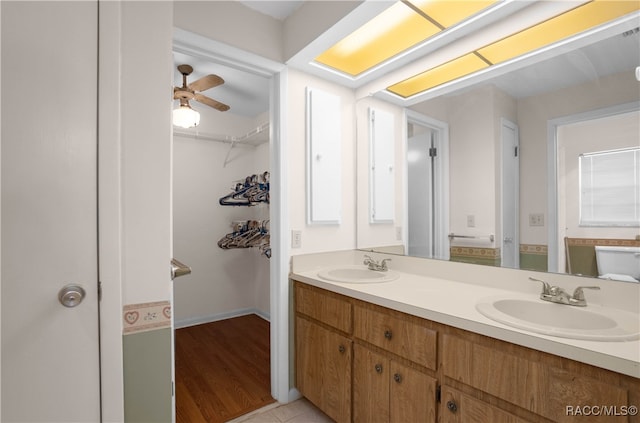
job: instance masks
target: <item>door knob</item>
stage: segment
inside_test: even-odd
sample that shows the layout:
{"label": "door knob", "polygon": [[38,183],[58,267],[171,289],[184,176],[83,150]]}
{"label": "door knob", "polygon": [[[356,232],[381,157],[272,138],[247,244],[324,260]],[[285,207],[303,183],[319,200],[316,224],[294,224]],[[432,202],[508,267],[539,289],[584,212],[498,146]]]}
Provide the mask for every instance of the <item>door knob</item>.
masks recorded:
{"label": "door knob", "polygon": [[191,274],[191,268],[177,260],[178,259],[173,258],[171,261],[171,278],[172,280],[178,277]]}
{"label": "door knob", "polygon": [[75,307],[81,303],[86,295],[86,293],[82,286],[74,284],[68,284],[63,287],[59,292],[58,297],[59,301],[62,305],[66,307],[71,308]]}

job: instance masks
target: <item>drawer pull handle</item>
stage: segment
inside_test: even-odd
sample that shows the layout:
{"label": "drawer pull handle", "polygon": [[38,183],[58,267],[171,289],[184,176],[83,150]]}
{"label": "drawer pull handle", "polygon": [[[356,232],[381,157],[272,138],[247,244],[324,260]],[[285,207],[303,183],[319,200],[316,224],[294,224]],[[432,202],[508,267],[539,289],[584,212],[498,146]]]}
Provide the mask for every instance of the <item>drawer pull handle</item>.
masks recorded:
{"label": "drawer pull handle", "polygon": [[402,377],[399,373],[395,373],[394,376],[394,381],[398,383],[401,383],[402,381]]}
{"label": "drawer pull handle", "polygon": [[381,364],[376,364],[374,367],[376,372],[378,373],[382,373],[383,369]]}
{"label": "drawer pull handle", "polygon": [[339,345],[338,350],[340,353],[344,353],[346,350],[345,346],[343,345]]}
{"label": "drawer pull handle", "polygon": [[389,340],[393,339],[392,338],[392,331],[390,330],[385,330],[384,335],[385,338]]}
{"label": "drawer pull handle", "polygon": [[451,401],[448,401],[446,405],[448,410],[452,412],[453,413],[457,412],[457,405],[454,401],[450,400]]}

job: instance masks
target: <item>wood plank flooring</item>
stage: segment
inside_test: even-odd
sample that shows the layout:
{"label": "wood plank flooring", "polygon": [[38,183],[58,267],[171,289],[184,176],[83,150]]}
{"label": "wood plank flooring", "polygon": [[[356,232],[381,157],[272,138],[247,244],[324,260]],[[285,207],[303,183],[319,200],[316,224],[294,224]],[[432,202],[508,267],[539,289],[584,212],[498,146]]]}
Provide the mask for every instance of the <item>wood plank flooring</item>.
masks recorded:
{"label": "wood plank flooring", "polygon": [[269,323],[255,314],[175,330],[176,416],[176,423],[225,422],[262,407],[275,401],[270,394],[270,346]]}

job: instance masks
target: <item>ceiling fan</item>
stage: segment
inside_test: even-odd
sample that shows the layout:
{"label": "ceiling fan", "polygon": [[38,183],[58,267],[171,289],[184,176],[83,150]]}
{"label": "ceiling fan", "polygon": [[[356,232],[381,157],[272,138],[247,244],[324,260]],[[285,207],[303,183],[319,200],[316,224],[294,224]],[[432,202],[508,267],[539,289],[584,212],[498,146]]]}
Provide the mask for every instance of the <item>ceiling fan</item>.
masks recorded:
{"label": "ceiling fan", "polygon": [[181,107],[186,107],[190,108],[189,104],[189,100],[194,100],[211,107],[222,112],[226,111],[231,108],[227,105],[212,99],[200,93],[201,92],[217,86],[223,84],[224,80],[219,76],[211,74],[203,77],[187,85],[187,78],[193,71],[192,65],[182,64],[177,67],[183,77],[183,82],[182,87],[174,87],[174,99],[179,99]]}

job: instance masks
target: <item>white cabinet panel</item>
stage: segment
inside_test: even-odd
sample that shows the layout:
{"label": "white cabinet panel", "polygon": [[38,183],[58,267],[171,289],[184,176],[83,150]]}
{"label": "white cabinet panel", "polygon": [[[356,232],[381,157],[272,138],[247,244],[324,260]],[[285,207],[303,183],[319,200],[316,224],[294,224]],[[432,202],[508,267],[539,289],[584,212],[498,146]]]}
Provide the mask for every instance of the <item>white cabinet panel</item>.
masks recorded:
{"label": "white cabinet panel", "polygon": [[394,221],[394,211],[395,205],[394,186],[395,182],[394,159],[395,142],[394,135],[394,116],[390,113],[369,108],[370,136],[370,223],[390,223]]}
{"label": "white cabinet panel", "polygon": [[341,157],[341,102],[338,96],[315,89],[307,88],[307,115],[306,128],[307,150],[307,223],[312,224],[339,224],[341,217],[341,188],[342,182],[341,170],[342,166]]}

